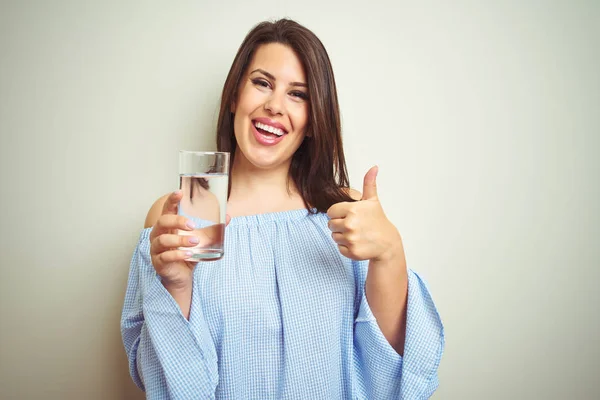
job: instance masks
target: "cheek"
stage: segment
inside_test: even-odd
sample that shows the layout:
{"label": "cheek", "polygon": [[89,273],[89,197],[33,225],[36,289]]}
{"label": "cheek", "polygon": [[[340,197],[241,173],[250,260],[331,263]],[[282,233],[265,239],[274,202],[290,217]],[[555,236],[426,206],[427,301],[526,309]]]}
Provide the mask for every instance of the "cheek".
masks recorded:
{"label": "cheek", "polygon": [[239,142],[239,138],[238,136],[242,127],[242,119],[240,115],[241,114],[236,111],[234,118],[233,125],[234,135]]}
{"label": "cheek", "polygon": [[308,111],[307,107],[303,107],[291,113],[291,118],[293,126],[296,131],[305,133],[305,129],[307,125],[308,119]]}
{"label": "cheek", "polygon": [[257,106],[260,101],[260,94],[257,90],[249,86],[245,86],[240,89],[236,103],[235,114],[238,115],[244,116],[252,112]]}

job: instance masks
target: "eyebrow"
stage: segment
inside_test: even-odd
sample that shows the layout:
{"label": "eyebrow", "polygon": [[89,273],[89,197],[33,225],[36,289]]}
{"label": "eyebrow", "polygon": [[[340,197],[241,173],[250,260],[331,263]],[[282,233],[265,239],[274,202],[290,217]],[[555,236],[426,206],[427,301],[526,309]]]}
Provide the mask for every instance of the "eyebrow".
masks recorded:
{"label": "eyebrow", "polygon": [[[274,81],[276,81],[276,78],[270,73],[264,70],[259,68],[252,71],[251,74],[258,72],[264,75],[270,79]],[[298,82],[291,82],[290,85],[291,86],[307,87],[307,85],[306,83]]]}

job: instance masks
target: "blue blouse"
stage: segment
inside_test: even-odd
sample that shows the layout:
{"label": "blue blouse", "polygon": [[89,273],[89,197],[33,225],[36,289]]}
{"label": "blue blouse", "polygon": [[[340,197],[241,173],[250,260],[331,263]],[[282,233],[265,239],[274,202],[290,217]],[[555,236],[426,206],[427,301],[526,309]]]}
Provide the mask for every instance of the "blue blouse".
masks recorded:
{"label": "blue blouse", "polygon": [[183,316],[178,305],[163,286],[151,263],[149,236],[151,228],[143,230],[132,258],[121,323],[122,336],[134,382],[152,399],[421,399],[428,398],[438,386],[437,371],[444,347],[443,326],[425,282],[414,272],[409,270],[406,338],[403,358],[397,354],[384,337],[368,304],[364,291],[368,262],[353,261],[340,254],[327,226],[328,218],[324,213],[311,214],[306,209],[233,218],[225,231],[225,256],[217,261],[200,262],[195,269],[192,302],[189,320]]}

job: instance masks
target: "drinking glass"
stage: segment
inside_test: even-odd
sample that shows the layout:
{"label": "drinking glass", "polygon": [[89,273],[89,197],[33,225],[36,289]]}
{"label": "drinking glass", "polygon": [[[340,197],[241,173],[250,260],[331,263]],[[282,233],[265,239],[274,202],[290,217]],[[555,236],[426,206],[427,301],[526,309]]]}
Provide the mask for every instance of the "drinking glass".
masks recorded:
{"label": "drinking glass", "polygon": [[179,151],[179,167],[180,189],[183,195],[179,205],[178,213],[192,220],[196,224],[196,229],[192,231],[178,231],[182,235],[194,235],[198,237],[200,243],[193,247],[186,247],[180,249],[191,251],[193,255],[186,261],[207,261],[220,259],[224,254],[224,237],[226,218],[226,208],[228,193],[229,171],[229,152],[213,152]]}

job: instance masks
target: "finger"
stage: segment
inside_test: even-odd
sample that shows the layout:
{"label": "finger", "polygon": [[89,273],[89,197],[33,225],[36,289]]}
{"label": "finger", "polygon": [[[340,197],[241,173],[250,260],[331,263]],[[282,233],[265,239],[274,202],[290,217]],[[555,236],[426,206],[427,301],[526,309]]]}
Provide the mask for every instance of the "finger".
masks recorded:
{"label": "finger", "polygon": [[348,247],[347,247],[343,245],[338,245],[338,248],[341,254],[346,257],[348,258],[352,258],[351,252],[349,251]]}
{"label": "finger", "polygon": [[335,243],[336,243],[339,245],[344,245],[346,248],[348,244],[348,241],[344,234],[337,232],[333,232],[332,235],[332,237]]}
{"label": "finger", "polygon": [[364,178],[362,200],[365,200],[377,198],[377,190],[376,179],[378,172],[378,166],[373,166],[366,174]]}
{"label": "finger", "polygon": [[178,190],[169,195],[163,206],[162,215],[169,214],[174,214],[176,215],[178,211],[178,207],[179,203],[182,198],[182,190]]}
{"label": "finger", "polygon": [[194,235],[190,235],[186,236],[174,234],[162,234],[154,239],[151,244],[151,254],[157,254],[172,249],[179,247],[192,247],[198,245],[200,241],[198,237]]}
{"label": "finger", "polygon": [[342,233],[347,231],[348,229],[346,225],[346,219],[344,218],[336,218],[338,219],[333,219],[329,220],[328,224],[328,228],[333,232],[340,232]]}
{"label": "finger", "polygon": [[[186,243],[195,246],[204,247],[219,245],[219,246],[223,244],[225,224],[215,224],[210,226],[199,229],[192,232],[184,232],[180,231],[178,235],[170,235],[175,236],[183,237]],[[175,244],[174,247],[171,243],[177,243],[174,238],[172,242],[161,242],[164,246],[163,251],[167,249],[180,246],[181,245]],[[189,245],[184,243],[184,247]],[[164,234],[161,236],[170,236]],[[156,248],[160,250],[160,247]]]}
{"label": "finger", "polygon": [[186,250],[170,250],[160,253],[153,257],[153,261],[155,266],[160,267],[170,263],[181,261],[185,260],[192,256],[193,252]]}
{"label": "finger", "polygon": [[178,229],[186,231],[190,231],[196,229],[195,223],[191,220],[181,215],[177,215],[167,214],[168,215],[163,215],[157,220],[156,227],[160,230],[169,230]]}
{"label": "finger", "polygon": [[226,226],[230,223],[231,219],[231,216],[228,214],[226,214],[226,221],[225,226]]}
{"label": "finger", "polygon": [[183,216],[167,214],[165,215],[161,215],[157,221],[150,234],[150,241],[161,235],[166,233],[170,233],[174,230],[191,231],[195,229],[195,225],[193,221],[190,220]]}
{"label": "finger", "polygon": [[328,215],[330,219],[345,218],[352,203],[346,202],[343,202],[332,205],[327,211],[327,215]]}

